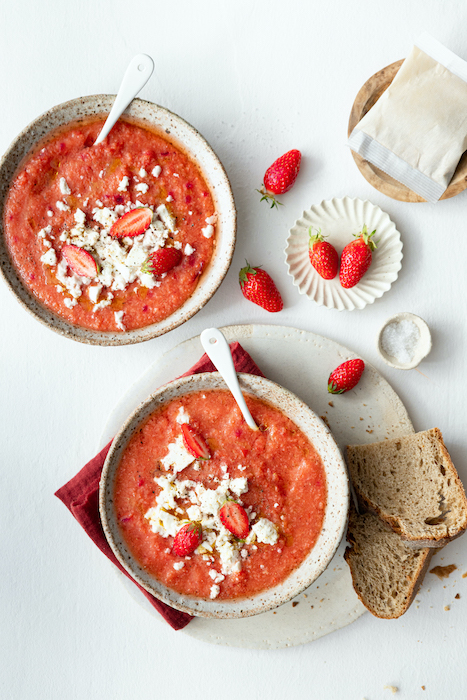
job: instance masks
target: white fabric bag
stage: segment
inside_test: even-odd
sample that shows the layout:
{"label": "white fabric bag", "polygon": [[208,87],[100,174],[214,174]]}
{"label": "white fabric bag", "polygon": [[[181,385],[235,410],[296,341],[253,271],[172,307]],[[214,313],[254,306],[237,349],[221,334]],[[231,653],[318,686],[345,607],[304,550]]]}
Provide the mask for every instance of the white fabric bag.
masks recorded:
{"label": "white fabric bag", "polygon": [[467,62],[457,56],[425,32],[419,39],[402,65],[392,83],[375,104],[356,126],[349,137],[348,144],[352,150],[430,202],[437,202],[449,184],[460,158],[467,147]]}

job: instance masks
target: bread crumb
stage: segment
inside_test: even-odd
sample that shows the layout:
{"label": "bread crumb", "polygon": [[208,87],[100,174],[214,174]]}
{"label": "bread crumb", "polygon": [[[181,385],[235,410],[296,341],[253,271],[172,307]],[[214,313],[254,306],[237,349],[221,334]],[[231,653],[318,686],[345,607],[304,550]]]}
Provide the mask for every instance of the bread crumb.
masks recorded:
{"label": "bread crumb", "polygon": [[457,566],[453,564],[449,565],[443,566],[436,566],[428,572],[435,574],[441,580],[449,577],[452,572],[457,569]]}
{"label": "bread crumb", "polygon": [[334,405],[332,401],[329,401],[328,404],[330,407],[334,407]]}
{"label": "bread crumb", "polygon": [[450,609],[450,605],[446,605],[445,607],[444,605],[444,610],[447,611],[451,610]]}
{"label": "bread crumb", "polygon": [[460,599],[460,597],[461,597],[459,593],[458,592],[455,596],[455,599]]}
{"label": "bread crumb", "polygon": [[369,430],[366,430],[367,433],[372,434],[373,433],[373,429]]}
{"label": "bread crumb", "polygon": [[359,417],[361,418],[358,420],[363,421],[364,420],[363,417]]}
{"label": "bread crumb", "polygon": [[400,690],[395,686],[388,685],[384,686],[384,689],[389,689],[394,694],[398,692]]}
{"label": "bread crumb", "polygon": [[294,601],[293,603],[292,601],[292,607],[296,607],[299,603],[298,601]]}
{"label": "bread crumb", "polygon": [[425,686],[423,684],[421,687],[422,690],[425,690]]}
{"label": "bread crumb", "polygon": [[329,422],[326,416],[322,415],[320,417],[321,419],[326,425],[331,430]]}
{"label": "bread crumb", "polygon": [[467,577],[467,573],[466,571],[463,575],[462,573],[462,578],[466,578]]}

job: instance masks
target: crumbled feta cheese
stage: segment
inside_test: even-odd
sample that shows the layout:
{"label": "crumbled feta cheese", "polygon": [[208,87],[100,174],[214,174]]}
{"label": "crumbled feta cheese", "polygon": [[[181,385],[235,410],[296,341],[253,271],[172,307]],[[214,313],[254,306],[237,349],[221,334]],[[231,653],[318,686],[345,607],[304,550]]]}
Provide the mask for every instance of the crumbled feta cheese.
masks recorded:
{"label": "crumbled feta cheese", "polygon": [[217,571],[216,569],[210,569],[209,571],[209,575],[213,581],[217,584],[221,582],[225,579],[225,576]]}
{"label": "crumbled feta cheese", "polygon": [[125,331],[126,329],[122,321],[124,313],[123,311],[117,311],[119,312],[114,312],[115,322],[117,326],[120,330]]}
{"label": "crumbled feta cheese", "polygon": [[205,227],[201,229],[202,231],[203,236],[207,238],[211,238],[214,233],[214,227],[210,224]]}
{"label": "crumbled feta cheese", "polygon": [[50,235],[50,234],[52,231],[52,227],[53,226],[49,225],[48,226],[42,229],[38,232],[37,236],[41,238],[45,238],[46,235]]}
{"label": "crumbled feta cheese", "polygon": [[239,496],[248,491],[247,477],[240,477],[231,480],[229,488],[235,495]]}
{"label": "crumbled feta cheese", "polygon": [[74,307],[77,303],[76,299],[67,297],[65,298],[64,298],[63,302],[66,307],[70,309]]}
{"label": "crumbled feta cheese", "polygon": [[172,195],[169,194],[166,199],[167,202],[172,202],[173,200],[173,199]]}
{"label": "crumbled feta cheese", "polygon": [[182,247],[182,245],[181,241],[174,241],[174,248],[179,249],[179,251]]}
{"label": "crumbled feta cheese", "polygon": [[176,438],[175,442],[168,445],[168,452],[166,456],[161,459],[161,463],[167,472],[172,466],[174,475],[184,469],[195,460],[194,456],[190,454],[184,445],[182,435],[180,435]]}
{"label": "crumbled feta cheese", "polygon": [[142,166],[139,171],[139,174],[140,178],[144,178],[147,176],[147,172],[146,171]]}
{"label": "crumbled feta cheese", "polygon": [[149,185],[145,183],[138,183],[140,184],[136,185],[135,189],[143,194],[144,194],[148,191],[149,187]]}
{"label": "crumbled feta cheese", "polygon": [[255,534],[258,542],[274,545],[278,539],[278,534],[277,530],[275,526],[272,522],[265,518],[262,518],[252,526],[252,530]]}
{"label": "crumbled feta cheese", "polygon": [[71,191],[64,177],[61,177],[59,181],[59,188],[61,193],[67,195],[71,194]]}
{"label": "crumbled feta cheese", "polygon": [[178,571],[179,570],[181,570],[184,566],[185,565],[184,562],[177,562],[173,564],[173,568]]}
{"label": "crumbled feta cheese", "polygon": [[103,178],[104,170],[101,170],[99,173],[99,178]]}
{"label": "crumbled feta cheese", "polygon": [[54,216],[53,215],[53,211],[49,210],[47,212],[47,216],[50,217]]}
{"label": "crumbled feta cheese", "polygon": [[55,272],[58,282],[60,282],[74,298],[79,298],[82,292],[80,287],[84,284],[88,284],[90,280],[87,278],[78,276],[73,273],[67,276],[68,265],[66,260],[63,256],[56,268]]}
{"label": "crumbled feta cheese", "polygon": [[90,300],[93,304],[97,304],[97,301],[100,293],[102,289],[102,285],[100,284],[96,284],[98,285],[88,287],[88,295]]}
{"label": "crumbled feta cheese", "polygon": [[180,424],[185,423],[189,423],[190,419],[190,418],[188,414],[185,410],[183,406],[182,405],[179,409],[176,419],[176,422]]}
{"label": "crumbled feta cheese", "polygon": [[56,204],[57,209],[58,209],[61,211],[69,211],[70,209],[70,208],[65,202],[61,201],[57,201]]}
{"label": "crumbled feta cheese", "polygon": [[86,217],[85,213],[80,209],[77,209],[74,214],[74,219],[78,228],[80,228],[84,229]]}
{"label": "crumbled feta cheese", "polygon": [[190,256],[195,250],[191,245],[187,243],[184,250],[185,255]]}
{"label": "crumbled feta cheese", "polygon": [[205,220],[207,224],[211,224],[212,225],[216,223],[217,221],[217,214],[215,213],[209,217],[208,216]]}
{"label": "crumbled feta cheese", "polygon": [[53,248],[49,248],[46,253],[43,254],[40,259],[42,263],[52,266],[56,264],[57,260],[55,251]]}
{"label": "crumbled feta cheese", "polygon": [[167,207],[163,204],[157,207],[156,212],[161,220],[169,230],[170,232],[174,232],[176,227],[175,226],[175,218],[168,212]]}
{"label": "crumbled feta cheese", "polygon": [[215,584],[211,586],[210,591],[210,598],[213,599],[217,598],[220,592],[220,586]]}
{"label": "crumbled feta cheese", "polygon": [[244,548],[240,550],[240,553],[241,557],[245,559],[246,558],[248,557],[248,550]]}
{"label": "crumbled feta cheese", "polygon": [[152,169],[151,173],[155,178],[159,177],[160,174],[162,169],[161,166],[157,165]]}
{"label": "crumbled feta cheese", "polygon": [[99,199],[96,200],[96,205],[97,207],[101,207],[102,208],[104,206],[101,200]]}

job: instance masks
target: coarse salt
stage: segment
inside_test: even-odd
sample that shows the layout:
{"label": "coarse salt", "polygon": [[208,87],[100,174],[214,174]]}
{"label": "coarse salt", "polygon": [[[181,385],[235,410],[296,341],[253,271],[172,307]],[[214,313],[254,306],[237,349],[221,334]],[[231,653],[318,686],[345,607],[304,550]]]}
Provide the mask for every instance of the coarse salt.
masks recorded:
{"label": "coarse salt", "polygon": [[412,321],[408,319],[404,319],[390,323],[383,329],[381,337],[381,346],[383,350],[400,364],[407,364],[412,361],[418,344],[420,339],[420,331],[417,325]]}

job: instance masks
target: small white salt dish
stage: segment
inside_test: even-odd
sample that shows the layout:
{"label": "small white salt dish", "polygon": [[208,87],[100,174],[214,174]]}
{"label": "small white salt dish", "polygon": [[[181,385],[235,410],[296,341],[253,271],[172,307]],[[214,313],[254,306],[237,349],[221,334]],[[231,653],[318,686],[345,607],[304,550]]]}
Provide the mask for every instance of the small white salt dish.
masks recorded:
{"label": "small white salt dish", "polygon": [[[401,312],[387,319],[379,331],[377,338],[377,347],[380,357],[390,366],[394,368],[406,370],[415,368],[430,353],[432,346],[432,342],[430,330],[426,322],[418,316],[409,312]],[[388,353],[383,346],[383,334],[389,325],[400,323],[404,321],[410,321],[416,326],[419,332],[419,336],[415,345],[412,358],[409,362],[403,362],[396,357]]]}

